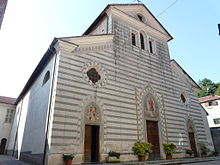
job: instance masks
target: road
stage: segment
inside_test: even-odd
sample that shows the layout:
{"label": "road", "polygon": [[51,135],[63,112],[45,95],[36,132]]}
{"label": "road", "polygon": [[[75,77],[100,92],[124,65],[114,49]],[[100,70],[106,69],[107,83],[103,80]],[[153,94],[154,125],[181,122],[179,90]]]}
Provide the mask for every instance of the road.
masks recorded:
{"label": "road", "polygon": [[216,160],[218,161],[214,161],[202,162],[196,163],[182,164],[183,165],[190,165],[188,164],[195,165],[220,165],[220,160]]}
{"label": "road", "polygon": [[15,159],[15,158],[5,155],[0,155],[0,165],[29,165],[21,161]]}

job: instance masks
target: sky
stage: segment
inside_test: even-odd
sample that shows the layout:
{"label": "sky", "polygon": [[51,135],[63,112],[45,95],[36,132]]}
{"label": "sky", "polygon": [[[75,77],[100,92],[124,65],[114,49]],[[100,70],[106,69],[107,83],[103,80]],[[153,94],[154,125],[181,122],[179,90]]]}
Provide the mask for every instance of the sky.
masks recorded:
{"label": "sky", "polygon": [[[115,3],[135,3],[134,0],[18,0],[9,0],[7,6],[4,18],[0,32],[0,96],[17,97],[21,91],[40,60],[48,48],[54,37],[80,36],[89,26],[108,4]],[[197,82],[205,77],[210,79],[214,82],[220,82],[220,75],[219,68],[220,58],[219,54],[220,50],[220,37],[218,34],[217,24],[220,23],[220,0],[141,0],[153,14],[174,38],[169,43],[170,59],[175,59],[188,74]],[[169,7],[172,3],[173,5]]]}

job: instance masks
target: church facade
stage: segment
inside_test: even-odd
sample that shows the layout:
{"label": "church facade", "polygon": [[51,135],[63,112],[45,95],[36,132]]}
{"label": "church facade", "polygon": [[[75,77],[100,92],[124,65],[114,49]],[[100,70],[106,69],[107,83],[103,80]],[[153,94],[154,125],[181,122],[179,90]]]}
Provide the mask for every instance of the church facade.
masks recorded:
{"label": "church facade", "polygon": [[63,164],[62,155],[68,153],[75,154],[74,163],[93,162],[104,162],[109,151],[116,151],[121,153],[121,161],[137,160],[131,149],[136,140],[147,141],[153,144],[153,153],[148,156],[152,159],[160,159],[165,157],[162,144],[167,142],[176,144],[178,150],[174,157],[185,157],[186,148],[191,148],[196,154],[200,153],[198,143],[203,142],[213,150],[213,145],[204,109],[200,105],[195,92],[200,88],[178,64],[175,60],[170,60],[168,42],[173,38],[143,4],[113,4],[108,5],[82,36],[59,38],[55,38],[35,70],[16,101],[18,114],[14,117],[22,119],[14,121],[8,150],[13,155],[25,160],[32,156],[32,164],[43,163],[57,165]]}

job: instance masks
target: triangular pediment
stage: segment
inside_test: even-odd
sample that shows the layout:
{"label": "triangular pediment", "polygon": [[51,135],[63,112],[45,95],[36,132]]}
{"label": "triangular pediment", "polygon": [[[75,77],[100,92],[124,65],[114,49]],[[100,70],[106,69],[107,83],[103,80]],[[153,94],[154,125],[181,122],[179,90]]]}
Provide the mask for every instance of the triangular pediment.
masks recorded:
{"label": "triangular pediment", "polygon": [[145,23],[147,27],[148,26],[149,26],[158,31],[164,34],[169,35],[170,35],[167,31],[154,16],[147,8],[145,5],[141,4],[125,4],[123,5],[113,5],[114,7],[115,8],[123,12],[131,17],[140,21],[139,17],[137,16],[142,16],[143,18],[143,23]]}
{"label": "triangular pediment", "polygon": [[[158,35],[159,33],[166,37],[167,41],[171,40],[173,38],[172,37],[168,32],[160,23],[154,16],[147,8],[144,4],[111,4],[107,6],[103,11],[97,18],[89,28],[85,31],[84,35],[86,35],[93,34],[93,33],[100,25],[105,24],[104,20],[105,22],[107,20],[107,16],[111,15],[115,15],[119,17],[125,21],[132,21],[135,25],[140,24],[142,29],[144,27],[149,28],[157,32]],[[143,17],[143,21],[140,21],[139,15]]]}

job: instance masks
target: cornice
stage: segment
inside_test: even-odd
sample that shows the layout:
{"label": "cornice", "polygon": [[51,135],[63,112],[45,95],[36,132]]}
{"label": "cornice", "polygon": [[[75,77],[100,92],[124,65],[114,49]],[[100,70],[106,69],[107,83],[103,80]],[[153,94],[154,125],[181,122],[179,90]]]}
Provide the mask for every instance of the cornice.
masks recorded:
{"label": "cornice", "polygon": [[81,54],[95,52],[106,49],[112,49],[113,45],[113,35],[98,35],[100,36],[95,35],[93,36],[88,36],[76,37],[61,39],[60,38],[55,46],[55,47],[57,51],[60,50],[60,51],[77,55],[77,54]]}

